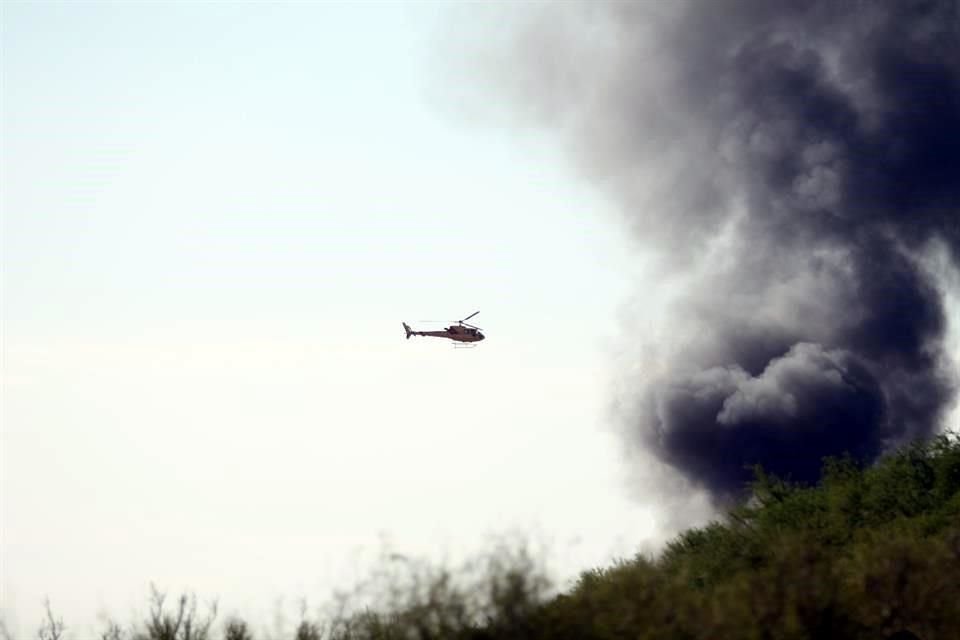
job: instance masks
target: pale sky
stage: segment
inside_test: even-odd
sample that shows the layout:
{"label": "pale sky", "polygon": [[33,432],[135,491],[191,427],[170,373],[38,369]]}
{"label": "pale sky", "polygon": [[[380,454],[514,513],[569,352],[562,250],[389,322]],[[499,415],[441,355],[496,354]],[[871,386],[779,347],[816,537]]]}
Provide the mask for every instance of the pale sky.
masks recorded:
{"label": "pale sky", "polygon": [[[221,598],[222,611],[268,616],[277,597],[321,600],[347,580],[358,557],[377,554],[384,536],[397,551],[437,556],[481,551],[487,535],[522,529],[552,543],[558,573],[567,576],[637,550],[656,529],[655,505],[630,500],[609,415],[619,309],[639,269],[604,201],[573,175],[550,138],[471,122],[445,100],[441,38],[450,5],[439,3],[3,3],[2,12],[2,260],[3,273],[2,610],[12,627],[33,636],[46,595],[78,637],[85,637],[102,609],[127,622],[131,608],[144,606],[149,583]],[[456,350],[441,340],[404,339],[401,321],[454,320],[476,311],[488,339],[473,350]]]}

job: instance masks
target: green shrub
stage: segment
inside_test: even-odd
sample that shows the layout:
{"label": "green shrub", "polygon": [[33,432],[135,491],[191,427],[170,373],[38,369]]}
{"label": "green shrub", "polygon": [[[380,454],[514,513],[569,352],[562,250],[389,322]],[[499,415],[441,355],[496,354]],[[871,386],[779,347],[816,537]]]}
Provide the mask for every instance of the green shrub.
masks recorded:
{"label": "green shrub", "polygon": [[[819,483],[806,487],[788,483],[757,470],[749,499],[712,523],[680,533],[657,557],[640,556],[584,572],[570,591],[552,596],[543,566],[522,546],[501,545],[488,555],[453,570],[395,556],[387,557],[378,572],[352,592],[340,595],[326,616],[313,622],[304,615],[291,640],[609,640],[629,638],[798,640],[812,638],[843,638],[873,640],[890,637],[955,640],[960,625],[960,437],[944,435],[928,443],[907,446],[865,469],[849,458],[825,459]],[[211,627],[217,607],[200,617],[194,597],[181,596],[173,607],[166,606],[165,596],[154,588],[147,620],[126,630],[111,621],[101,640],[213,640]],[[40,640],[62,640],[65,626],[48,608]],[[233,618],[224,626],[223,640],[254,640],[245,622]]]}

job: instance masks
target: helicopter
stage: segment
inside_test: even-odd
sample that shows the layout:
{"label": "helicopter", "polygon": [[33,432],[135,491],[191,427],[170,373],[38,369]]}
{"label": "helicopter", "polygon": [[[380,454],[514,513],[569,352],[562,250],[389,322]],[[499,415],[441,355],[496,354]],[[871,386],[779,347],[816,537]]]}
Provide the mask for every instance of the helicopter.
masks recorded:
{"label": "helicopter", "polygon": [[[413,330],[404,322],[402,323],[408,340],[411,336],[422,336],[446,338],[456,342],[467,343],[472,343],[484,340],[485,338],[480,328],[466,323],[466,321],[477,315],[479,310],[440,331],[417,331]],[[474,345],[462,345],[465,346],[476,346]]]}

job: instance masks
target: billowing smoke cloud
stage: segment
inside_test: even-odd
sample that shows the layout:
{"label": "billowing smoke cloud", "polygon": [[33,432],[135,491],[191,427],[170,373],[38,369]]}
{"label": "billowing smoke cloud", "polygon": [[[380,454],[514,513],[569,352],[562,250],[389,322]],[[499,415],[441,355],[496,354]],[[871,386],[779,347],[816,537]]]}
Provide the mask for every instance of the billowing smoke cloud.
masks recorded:
{"label": "billowing smoke cloud", "polygon": [[937,247],[955,264],[960,254],[960,1],[696,0],[692,2],[555,4],[533,11],[492,74],[502,96],[513,95],[512,110],[563,133],[577,164],[618,204],[638,242],[661,253],[662,280],[677,283],[653,357],[627,387],[626,435],[718,499],[737,493],[752,476],[751,464],[804,482],[816,479],[824,456],[849,453],[869,462],[894,443],[928,436],[938,429],[954,395],[953,365],[943,343],[947,326],[942,289],[924,266],[924,256]]}

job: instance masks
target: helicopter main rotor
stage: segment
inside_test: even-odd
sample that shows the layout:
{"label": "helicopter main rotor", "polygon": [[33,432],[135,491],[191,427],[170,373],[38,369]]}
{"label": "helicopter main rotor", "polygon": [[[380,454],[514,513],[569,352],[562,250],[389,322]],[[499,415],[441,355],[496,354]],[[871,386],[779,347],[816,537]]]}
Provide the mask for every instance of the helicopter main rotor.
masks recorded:
{"label": "helicopter main rotor", "polygon": [[466,322],[466,321],[475,316],[480,312],[478,311],[460,320],[421,320],[418,322],[427,323],[454,323],[458,325],[467,327],[472,328],[478,330],[482,330],[482,329]]}
{"label": "helicopter main rotor", "polygon": [[466,321],[475,316],[480,312],[477,311],[461,320],[457,321],[461,326],[464,326],[478,330],[482,330],[480,328],[470,324],[466,323]]}

